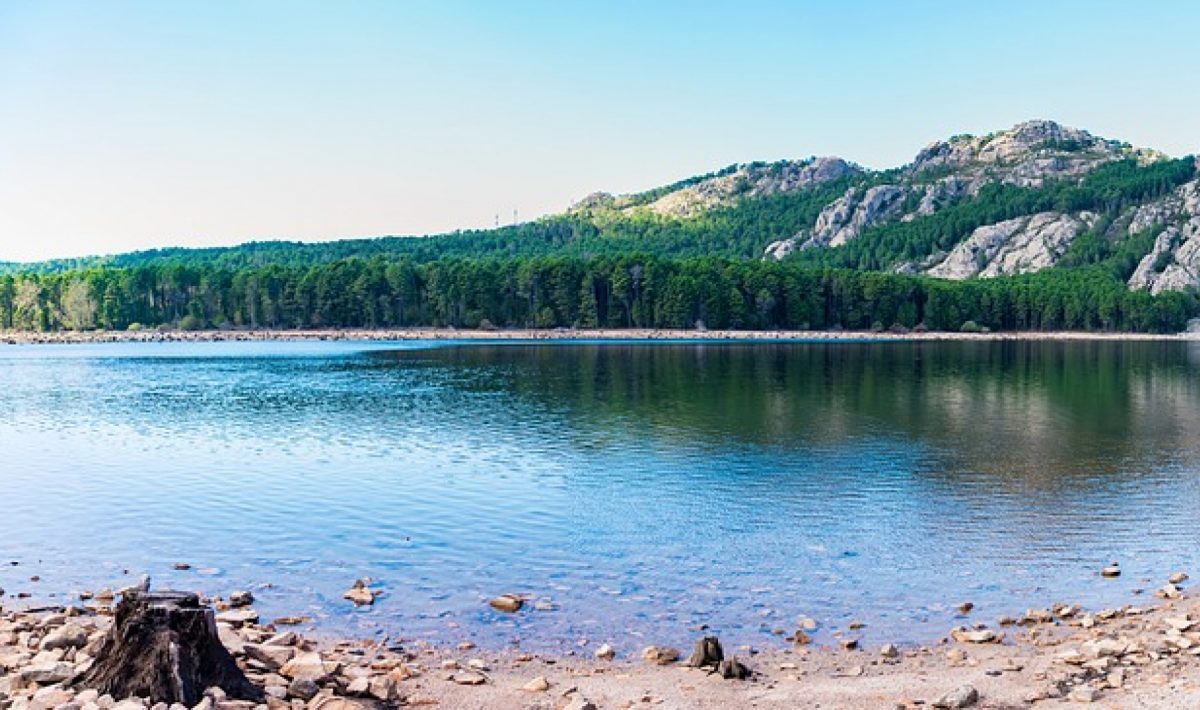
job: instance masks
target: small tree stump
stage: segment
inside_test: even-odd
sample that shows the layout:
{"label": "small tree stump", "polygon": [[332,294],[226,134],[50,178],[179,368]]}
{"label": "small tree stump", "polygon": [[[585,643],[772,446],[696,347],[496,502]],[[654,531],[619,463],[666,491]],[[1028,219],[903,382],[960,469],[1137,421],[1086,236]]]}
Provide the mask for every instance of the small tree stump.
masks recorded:
{"label": "small tree stump", "polygon": [[724,652],[717,636],[708,636],[696,642],[695,649],[685,665],[695,668],[703,668],[707,667],[717,670],[719,665],[724,659]]}
{"label": "small tree stump", "polygon": [[212,608],[201,606],[198,595],[192,593],[131,591],[126,593],[117,607],[114,623],[103,643],[94,664],[77,684],[120,699],[132,696],[147,698],[153,703],[180,703],[188,707],[196,706],[208,687],[220,687],[229,697],[257,702],[263,699],[263,692],[248,680],[219,639]]}

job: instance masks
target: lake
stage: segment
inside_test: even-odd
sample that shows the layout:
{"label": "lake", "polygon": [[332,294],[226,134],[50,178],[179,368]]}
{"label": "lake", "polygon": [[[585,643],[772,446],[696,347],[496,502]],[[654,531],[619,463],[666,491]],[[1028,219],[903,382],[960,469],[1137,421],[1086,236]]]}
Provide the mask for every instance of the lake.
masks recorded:
{"label": "lake", "polygon": [[[771,646],[807,615],[820,621],[817,641],[830,641],[856,619],[866,640],[928,642],[957,625],[955,606],[970,600],[980,621],[1063,600],[1096,607],[1145,602],[1176,568],[1200,573],[1200,342],[443,343],[298,343],[278,342],[0,347],[0,584],[10,605],[19,591],[33,594],[28,604],[63,602],[75,590],[125,586],[148,572],[157,586],[218,593],[250,588],[264,617],[308,615],[320,631],[562,651],[589,642],[687,644],[705,624],[729,642]],[[340,596],[363,575],[387,592],[373,607],[357,610]],[[505,592],[529,593],[532,604],[515,616],[492,611],[485,600]],[[1099,569],[1116,559],[1125,573],[1117,580],[1099,579]]]}

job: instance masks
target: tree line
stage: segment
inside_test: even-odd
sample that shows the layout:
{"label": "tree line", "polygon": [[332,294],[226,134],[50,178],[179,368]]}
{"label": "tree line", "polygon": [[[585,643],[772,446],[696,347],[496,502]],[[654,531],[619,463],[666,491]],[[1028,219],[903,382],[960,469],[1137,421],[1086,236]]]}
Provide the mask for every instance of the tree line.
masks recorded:
{"label": "tree line", "polygon": [[1132,292],[1099,265],[1011,277],[954,282],[885,272],[865,272],[793,261],[775,262],[713,257],[681,258],[633,254],[595,257],[445,258],[424,262],[406,258],[352,258],[305,266],[274,265],[235,269],[209,265],[172,263],[122,268],[100,267],[51,273],[19,273],[0,276],[0,324],[2,328],[34,331],[155,328],[392,328],[426,326],[469,328],[640,328],[787,329],[1084,330],[1178,332],[1200,311],[1194,294]]}

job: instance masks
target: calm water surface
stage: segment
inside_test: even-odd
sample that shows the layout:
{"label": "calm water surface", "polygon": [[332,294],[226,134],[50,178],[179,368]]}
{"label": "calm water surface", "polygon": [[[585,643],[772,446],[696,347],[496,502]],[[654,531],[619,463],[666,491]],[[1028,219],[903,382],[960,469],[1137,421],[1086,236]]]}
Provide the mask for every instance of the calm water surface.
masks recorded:
{"label": "calm water surface", "polygon": [[[74,590],[124,585],[146,571],[159,585],[217,593],[252,588],[265,616],[309,614],[321,630],[552,650],[608,640],[632,649],[645,642],[685,643],[703,623],[735,643],[782,644],[772,630],[792,631],[802,615],[819,619],[823,639],[860,619],[867,639],[927,641],[948,631],[958,602],[972,600],[984,620],[1062,599],[1096,606],[1132,602],[1178,567],[1200,574],[1200,345],[1173,343],[447,344],[309,343],[0,347],[0,587],[52,603]],[[492,612],[483,600],[508,591],[526,592],[554,607],[510,616]],[[355,577],[373,576],[387,593],[372,609],[355,611],[340,597]],[[1095,571],[1115,558],[1126,572],[1119,580],[1100,580]]]}

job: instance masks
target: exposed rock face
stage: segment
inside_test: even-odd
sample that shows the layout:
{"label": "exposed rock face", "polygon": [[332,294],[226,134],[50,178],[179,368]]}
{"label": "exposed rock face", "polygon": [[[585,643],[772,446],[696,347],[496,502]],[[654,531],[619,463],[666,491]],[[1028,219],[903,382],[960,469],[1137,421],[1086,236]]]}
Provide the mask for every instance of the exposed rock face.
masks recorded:
{"label": "exposed rock face", "polygon": [[904,199],[905,191],[894,185],[880,185],[864,190],[858,187],[850,188],[843,196],[827,207],[819,214],[811,233],[801,248],[810,248],[822,246],[840,246],[858,236],[864,229],[887,221],[897,213]]}
{"label": "exposed rock face", "polygon": [[[763,197],[800,190],[864,172],[862,168],[835,157],[821,157],[802,161],[785,161],[780,163],[742,165],[729,174],[713,177],[669,193],[645,206],[654,213],[676,217],[690,217],[710,209],[730,204],[737,199],[745,197]],[[595,204],[597,197],[584,198]]]}
{"label": "exposed rock face", "polygon": [[908,170],[913,176],[934,168],[953,169],[960,179],[966,179],[972,195],[986,182],[998,181],[1028,187],[1041,187],[1048,179],[1078,177],[1105,162],[1126,157],[1135,157],[1148,160],[1157,156],[1153,152],[1137,151],[1121,143],[1100,138],[1086,131],[1063,126],[1052,121],[1036,120],[1019,124],[1008,130],[984,136],[958,136],[931,144],[919,152]]}
{"label": "exposed rock face", "polygon": [[1139,208],[1130,220],[1129,233],[1135,234],[1159,227],[1166,227],[1157,238],[1153,248],[1142,260],[1128,282],[1131,289],[1148,288],[1153,295],[1170,290],[1182,291],[1200,287],[1200,180],[1194,180],[1183,185],[1167,197]]}
{"label": "exposed rock face", "polygon": [[940,278],[963,279],[975,276],[990,277],[1034,272],[1052,266],[1061,256],[1074,238],[1095,219],[1095,215],[1085,212],[1078,217],[1052,212],[1044,212],[1035,215],[1017,218],[977,228],[968,239],[958,245],[939,263],[925,269],[926,274]]}

